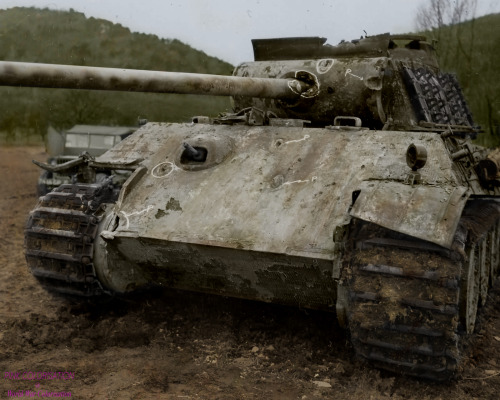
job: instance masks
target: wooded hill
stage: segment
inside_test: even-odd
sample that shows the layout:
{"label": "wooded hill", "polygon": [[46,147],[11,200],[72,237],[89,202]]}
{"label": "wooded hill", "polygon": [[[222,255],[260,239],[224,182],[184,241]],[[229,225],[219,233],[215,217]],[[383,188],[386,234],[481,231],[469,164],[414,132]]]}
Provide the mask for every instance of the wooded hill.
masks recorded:
{"label": "wooded hill", "polygon": [[[174,39],[161,39],[154,35],[135,33],[124,27],[102,19],[86,18],[84,14],[73,11],[59,11],[31,8],[14,8],[0,11],[0,60],[97,66],[136,69],[191,72],[230,75],[233,69],[232,65],[210,56]],[[46,133],[49,123],[59,129],[68,128],[76,124],[136,125],[139,117],[154,121],[185,122],[195,115],[214,115],[230,109],[230,100],[226,97],[91,91],[0,87],[0,130],[11,139],[20,131],[42,136]]]}
{"label": "wooded hill", "polygon": [[[29,8],[14,8],[0,11],[0,60],[39,62],[153,70],[178,71],[230,75],[234,66],[208,55],[174,39],[161,39],[154,35],[135,33],[124,27],[102,19],[86,18],[84,14],[73,11],[58,11]],[[188,122],[193,115],[216,115],[220,112],[230,110],[230,100],[224,97],[62,90],[0,87],[0,131],[11,137],[20,132],[44,136],[50,123],[60,129],[80,124],[136,125],[138,117],[153,121]],[[459,24],[424,32],[430,42],[435,39],[441,66],[444,71],[456,73],[464,91],[476,123],[486,131],[478,136],[478,143],[491,146],[500,144],[500,14],[493,14]]]}

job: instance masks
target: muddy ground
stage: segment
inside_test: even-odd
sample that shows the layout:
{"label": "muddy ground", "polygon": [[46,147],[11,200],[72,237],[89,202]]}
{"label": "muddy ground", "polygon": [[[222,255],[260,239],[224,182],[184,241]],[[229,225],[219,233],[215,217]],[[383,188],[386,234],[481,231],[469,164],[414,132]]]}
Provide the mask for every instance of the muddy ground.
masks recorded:
{"label": "muddy ground", "polygon": [[[28,211],[36,204],[35,186],[39,171],[31,162],[33,158],[42,160],[46,157],[41,147],[2,147],[0,154],[0,398],[12,398],[21,391],[24,397],[32,390],[34,399],[48,393],[70,393],[76,399],[417,399],[498,399],[500,395],[500,303],[498,293],[491,294],[487,307],[481,310],[481,321],[473,344],[465,357],[463,369],[454,381],[444,384],[421,381],[374,370],[355,358],[346,335],[338,326],[334,315],[243,301],[170,291],[164,292],[155,291],[123,300],[113,299],[97,304],[70,301],[44,292],[27,270],[23,254],[23,227]],[[57,377],[66,379],[43,379],[35,372],[68,372]]]}

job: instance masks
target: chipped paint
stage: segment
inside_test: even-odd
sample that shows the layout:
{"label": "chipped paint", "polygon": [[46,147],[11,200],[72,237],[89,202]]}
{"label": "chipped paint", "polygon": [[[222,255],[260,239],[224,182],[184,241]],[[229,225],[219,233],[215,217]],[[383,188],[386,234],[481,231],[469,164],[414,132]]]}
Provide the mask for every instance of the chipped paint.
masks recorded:
{"label": "chipped paint", "polygon": [[165,208],[167,210],[178,211],[182,211],[182,207],[180,206],[180,202],[176,199],[172,197],[171,196]]}

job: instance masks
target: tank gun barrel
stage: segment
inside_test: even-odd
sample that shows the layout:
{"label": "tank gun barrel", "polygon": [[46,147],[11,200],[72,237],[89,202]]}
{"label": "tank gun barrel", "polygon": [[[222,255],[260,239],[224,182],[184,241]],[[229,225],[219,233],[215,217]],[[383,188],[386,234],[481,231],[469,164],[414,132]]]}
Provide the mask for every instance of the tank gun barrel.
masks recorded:
{"label": "tank gun barrel", "polygon": [[311,84],[295,79],[285,79],[255,78],[204,74],[110,68],[16,62],[0,61],[0,86],[9,86],[55,88],[101,90],[164,93],[191,94],[222,96],[240,96],[264,98],[296,98],[311,88]]}

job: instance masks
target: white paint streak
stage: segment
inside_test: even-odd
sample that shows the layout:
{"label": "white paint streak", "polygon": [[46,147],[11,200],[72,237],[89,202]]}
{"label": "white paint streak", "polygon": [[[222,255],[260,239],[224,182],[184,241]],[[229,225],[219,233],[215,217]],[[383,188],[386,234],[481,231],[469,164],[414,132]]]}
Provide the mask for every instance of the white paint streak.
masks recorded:
{"label": "white paint streak", "polygon": [[318,177],[314,176],[309,180],[298,180],[294,181],[286,182],[283,183],[282,186],[287,185],[289,185],[297,183],[303,183],[314,182],[318,179],[316,178]]}
{"label": "white paint streak", "polygon": [[357,78],[362,81],[364,80],[364,78],[354,74],[352,74],[352,70],[351,69],[347,69],[345,73],[345,76],[350,75],[356,78]]}
{"label": "white paint streak", "polygon": [[150,205],[149,204],[147,208],[140,211],[133,212],[129,214],[126,213],[122,211],[120,211],[120,215],[121,214],[125,217],[126,221],[125,225],[125,229],[128,229],[129,227],[129,217],[146,213],[154,209],[154,206]]}
{"label": "white paint streak", "polygon": [[302,139],[287,141],[288,142],[284,142],[284,144],[294,143],[304,141],[310,138],[310,137],[311,136],[306,134]]}

